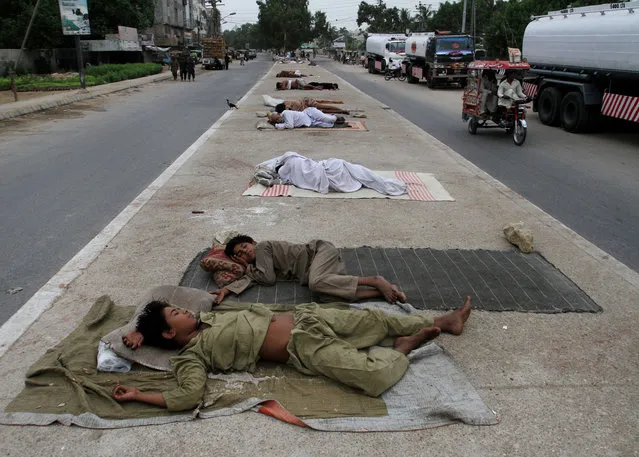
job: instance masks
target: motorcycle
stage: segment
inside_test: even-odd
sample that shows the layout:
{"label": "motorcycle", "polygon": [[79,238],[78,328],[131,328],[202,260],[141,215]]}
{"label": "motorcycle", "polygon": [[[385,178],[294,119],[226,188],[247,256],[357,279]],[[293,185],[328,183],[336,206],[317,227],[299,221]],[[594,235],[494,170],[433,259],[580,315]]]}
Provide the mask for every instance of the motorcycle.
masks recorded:
{"label": "motorcycle", "polygon": [[[526,104],[530,102],[530,98],[521,100],[509,99],[513,102],[509,108],[499,107],[491,112],[488,111],[488,97],[484,98],[484,102],[482,106],[482,95],[490,93],[482,90],[482,77],[491,71],[504,73],[509,70],[524,71],[530,68],[529,64],[525,62],[512,63],[501,61],[475,61],[468,65],[469,74],[463,97],[462,119],[468,122],[468,132],[474,136],[479,128],[503,128],[508,134],[512,134],[513,140],[517,146],[521,146],[525,141],[527,135]],[[493,76],[493,84],[497,83]],[[496,97],[495,92],[490,95]]]}
{"label": "motorcycle", "polygon": [[525,141],[527,133],[527,125],[526,116],[527,108],[526,104],[532,101],[528,98],[523,100],[513,100],[510,108],[499,108],[496,113],[473,116],[468,121],[468,132],[475,135],[478,128],[501,128],[505,129],[506,133],[513,135],[513,140],[516,145],[521,146]]}
{"label": "motorcycle", "polygon": [[397,61],[393,61],[393,59],[389,59],[389,64],[386,68],[384,77],[386,81],[396,78],[400,81],[406,80],[406,74],[402,73],[401,63]]}

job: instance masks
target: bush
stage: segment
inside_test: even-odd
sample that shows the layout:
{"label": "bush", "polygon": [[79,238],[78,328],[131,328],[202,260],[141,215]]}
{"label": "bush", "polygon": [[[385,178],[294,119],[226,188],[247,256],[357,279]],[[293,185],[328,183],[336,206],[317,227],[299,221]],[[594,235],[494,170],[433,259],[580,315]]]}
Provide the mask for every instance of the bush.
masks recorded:
{"label": "bush", "polygon": [[[86,70],[86,86],[93,86],[124,80],[137,78],[161,72],[162,68],[161,64],[145,63],[137,63],[135,64],[111,64],[87,67]],[[58,89],[74,89],[80,87],[80,81],[79,76],[75,76],[62,79],[54,78],[48,75],[37,76],[39,75],[26,74],[28,75],[18,76],[14,80],[19,91],[37,90]],[[10,90],[10,77],[0,78],[0,90]]]}

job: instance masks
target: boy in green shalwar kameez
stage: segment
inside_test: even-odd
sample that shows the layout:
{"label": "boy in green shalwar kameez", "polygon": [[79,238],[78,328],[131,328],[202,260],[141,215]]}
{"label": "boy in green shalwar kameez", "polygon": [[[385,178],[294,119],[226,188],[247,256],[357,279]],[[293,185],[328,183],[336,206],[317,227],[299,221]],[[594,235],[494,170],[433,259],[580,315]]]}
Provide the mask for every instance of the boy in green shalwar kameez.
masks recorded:
{"label": "boy in green shalwar kameez", "polygon": [[[370,396],[378,396],[399,381],[407,370],[409,362],[405,355],[425,342],[435,338],[442,332],[460,335],[471,312],[470,297],[466,297],[464,306],[450,313],[434,318],[418,315],[401,316],[370,309],[358,310],[324,309],[315,304],[298,306],[294,312],[275,314],[261,305],[252,305],[249,310],[227,313],[202,313],[199,319],[188,310],[173,307],[166,303],[155,301],[148,304],[138,320],[137,329],[145,344],[168,348],[183,347],[182,353],[171,359],[172,368],[178,382],[178,388],[165,392],[142,392],[136,388],[116,384],[112,396],[119,401],[138,401],[165,407],[172,411],[195,409],[203,399],[208,371],[252,371],[259,359],[291,364],[300,372],[310,375],[322,375],[357,389]],[[393,348],[373,347],[388,337],[395,338]],[[131,347],[138,347],[141,341],[132,344],[124,338]]]}

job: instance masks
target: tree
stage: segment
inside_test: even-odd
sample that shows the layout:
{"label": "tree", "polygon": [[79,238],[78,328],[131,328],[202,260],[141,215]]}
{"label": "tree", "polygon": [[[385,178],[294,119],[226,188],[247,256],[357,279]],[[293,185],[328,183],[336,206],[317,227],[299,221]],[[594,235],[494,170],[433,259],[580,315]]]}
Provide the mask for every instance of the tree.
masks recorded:
{"label": "tree", "polygon": [[312,24],[312,18],[308,8],[308,0],[257,0],[257,4],[259,8],[258,19],[258,26],[267,46],[272,48],[288,50],[295,50],[303,43],[311,39],[313,35]]}
{"label": "tree", "polygon": [[265,47],[263,41],[259,28],[256,24],[246,23],[237,28],[232,29],[234,30],[227,30],[222,33],[225,41],[226,46],[237,49],[241,49],[245,48],[247,43],[249,43],[251,48],[261,48]]}
{"label": "tree", "polygon": [[[118,25],[141,29],[149,27],[153,24],[155,4],[153,0],[88,0],[88,7],[92,34],[92,38],[96,39],[103,38],[106,33],[116,33]],[[58,0],[41,0],[25,47],[33,49],[48,49],[63,46],[72,46],[73,41],[72,37],[66,37],[62,34]],[[2,0],[2,9],[0,13],[0,48],[19,48],[25,33],[35,5],[35,0]]]}

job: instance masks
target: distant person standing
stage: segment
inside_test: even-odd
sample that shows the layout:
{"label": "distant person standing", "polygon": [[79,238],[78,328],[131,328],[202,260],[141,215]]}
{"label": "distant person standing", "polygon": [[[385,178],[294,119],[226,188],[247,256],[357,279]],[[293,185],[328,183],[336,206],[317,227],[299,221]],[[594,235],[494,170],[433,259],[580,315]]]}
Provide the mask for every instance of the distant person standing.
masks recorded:
{"label": "distant person standing", "polygon": [[188,80],[191,81],[191,77],[195,82],[195,59],[193,56],[189,56],[187,60],[187,70]]}
{"label": "distant person standing", "polygon": [[249,52],[250,51],[246,50],[245,49],[244,56],[245,61],[248,61],[249,59]]}
{"label": "distant person standing", "polygon": [[179,57],[180,77],[183,82],[187,79],[187,55],[184,54],[186,53],[181,53]]}
{"label": "distant person standing", "polygon": [[178,60],[176,56],[172,56],[171,58],[170,67],[174,80],[177,80],[179,65],[179,64]]}
{"label": "distant person standing", "polygon": [[244,54],[241,54],[240,57],[240,65],[243,66],[244,66],[244,60],[245,62]]}
{"label": "distant person standing", "polygon": [[228,52],[226,52],[224,58],[225,66],[225,70],[228,70],[230,61],[231,59]]}

